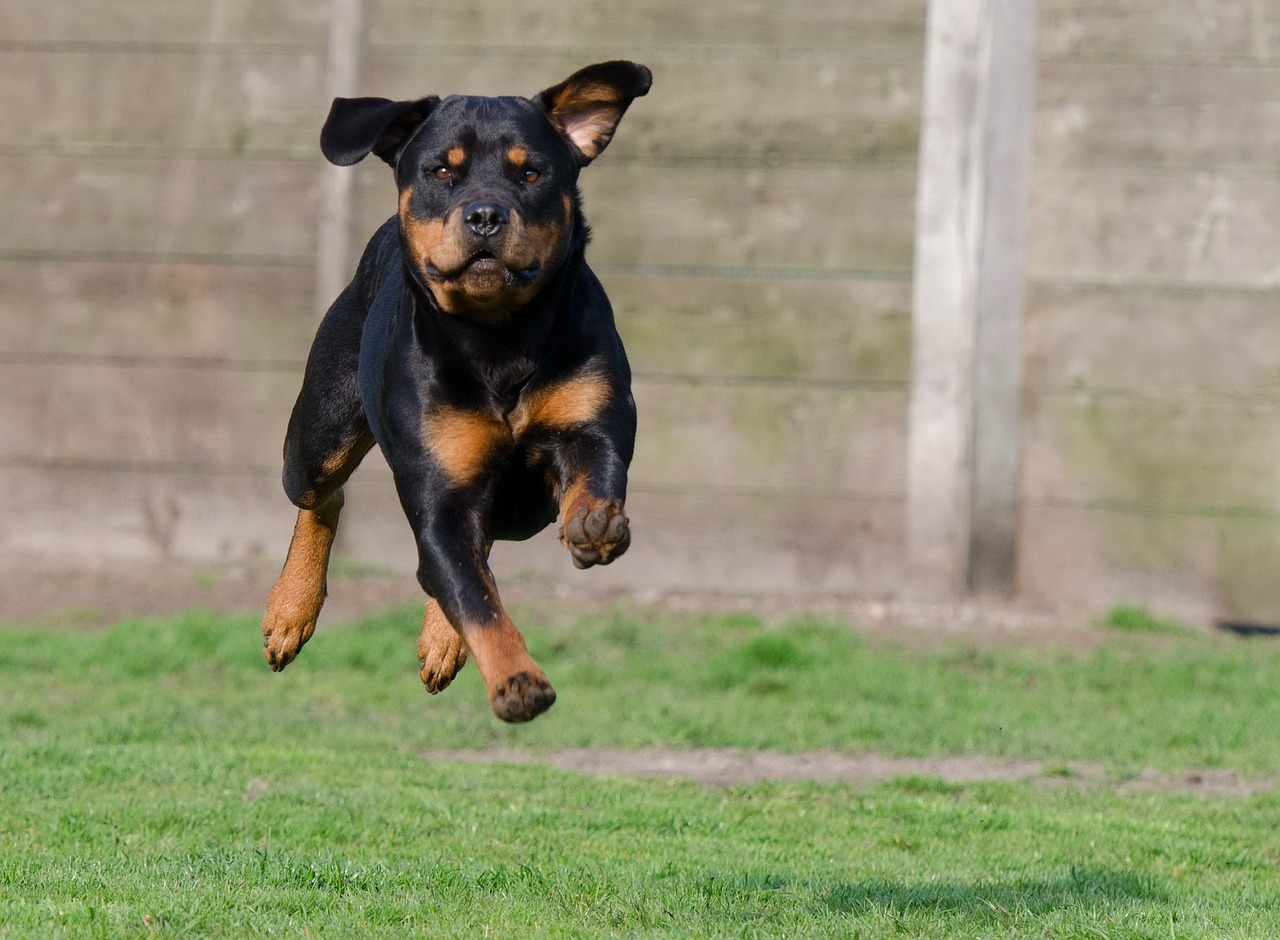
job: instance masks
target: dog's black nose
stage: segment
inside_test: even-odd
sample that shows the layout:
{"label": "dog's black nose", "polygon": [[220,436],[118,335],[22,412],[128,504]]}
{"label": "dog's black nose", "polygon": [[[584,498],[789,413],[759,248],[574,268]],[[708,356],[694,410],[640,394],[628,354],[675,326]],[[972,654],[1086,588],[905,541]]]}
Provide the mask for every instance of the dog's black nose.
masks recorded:
{"label": "dog's black nose", "polygon": [[483,237],[491,237],[510,221],[506,211],[497,203],[489,201],[483,201],[474,203],[466,207],[464,219],[469,228],[477,235]]}

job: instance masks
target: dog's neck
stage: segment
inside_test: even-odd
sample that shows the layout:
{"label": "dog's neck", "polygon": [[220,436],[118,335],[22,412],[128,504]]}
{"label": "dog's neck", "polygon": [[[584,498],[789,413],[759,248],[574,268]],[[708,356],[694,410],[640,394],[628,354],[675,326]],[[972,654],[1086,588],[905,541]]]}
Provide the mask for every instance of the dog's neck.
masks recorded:
{"label": "dog's neck", "polygon": [[448,348],[448,358],[499,401],[514,399],[532,376],[537,363],[545,360],[548,346],[558,323],[566,314],[573,277],[583,259],[582,251],[574,252],[544,289],[529,303],[489,324],[442,312],[429,291],[407,269],[406,278],[414,302],[415,330],[423,347]]}

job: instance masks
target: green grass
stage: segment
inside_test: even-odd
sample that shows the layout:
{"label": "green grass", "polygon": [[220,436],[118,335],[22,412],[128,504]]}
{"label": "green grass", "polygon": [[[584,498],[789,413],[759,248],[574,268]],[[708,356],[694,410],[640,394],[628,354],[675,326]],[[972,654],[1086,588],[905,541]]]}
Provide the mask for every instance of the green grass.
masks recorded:
{"label": "green grass", "polygon": [[[1129,794],[1072,781],[1071,762],[1102,762],[1118,780],[1140,768],[1224,767],[1261,777],[1280,767],[1280,656],[1275,645],[1202,636],[1120,633],[1090,655],[955,646],[912,654],[867,641],[846,627],[805,622],[770,630],[743,616],[642,622],[625,615],[527,627],[531,647],[556,684],[561,701],[531,726],[509,727],[492,720],[472,666],[442,697],[429,698],[416,683],[414,611],[321,631],[287,672],[273,676],[261,661],[256,621],[199,614],[90,631],[0,630],[0,937],[119,936],[488,936],[1241,938],[1280,936],[1280,794],[1211,799],[1161,791]],[[1060,783],[952,785],[916,776],[870,787],[794,784],[708,789],[680,782],[585,778],[536,766],[490,766],[427,761],[431,748],[652,745],[859,749],[899,755],[981,754],[1042,759]]]}
{"label": "green grass", "polygon": [[1118,605],[1110,611],[1104,622],[1105,626],[1119,630],[1136,633],[1140,632],[1176,635],[1190,633],[1190,628],[1175,620],[1154,615],[1145,608],[1131,605]]}

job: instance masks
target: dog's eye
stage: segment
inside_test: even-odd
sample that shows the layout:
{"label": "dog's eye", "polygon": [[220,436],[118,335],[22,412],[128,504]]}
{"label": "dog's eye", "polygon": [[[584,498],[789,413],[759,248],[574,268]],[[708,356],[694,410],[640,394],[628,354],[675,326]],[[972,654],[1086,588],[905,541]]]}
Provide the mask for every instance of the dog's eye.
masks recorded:
{"label": "dog's eye", "polygon": [[531,168],[527,168],[522,173],[521,178],[524,183],[531,184],[536,182],[540,179],[542,174],[537,170]]}
{"label": "dog's eye", "polygon": [[436,179],[442,181],[452,181],[454,173],[449,167],[442,165],[438,165],[430,171],[430,175]]}

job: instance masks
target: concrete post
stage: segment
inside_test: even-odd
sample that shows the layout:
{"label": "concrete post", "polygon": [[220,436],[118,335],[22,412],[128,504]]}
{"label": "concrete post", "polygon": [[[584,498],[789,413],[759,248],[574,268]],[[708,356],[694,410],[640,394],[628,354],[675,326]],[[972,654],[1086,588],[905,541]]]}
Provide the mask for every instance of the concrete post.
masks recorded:
{"label": "concrete post", "polygon": [[1027,203],[1035,74],[1036,0],[930,0],[928,13],[913,285],[913,345],[907,474],[907,553],[914,589],[927,595],[946,596],[969,592],[1008,594],[1013,591],[1016,569],[1016,522],[1020,461],[1021,357]]}
{"label": "concrete post", "polygon": [[[329,166],[325,168],[323,198],[317,234],[315,306],[322,315],[351,277],[350,263],[354,206],[354,173],[348,168]],[[365,36],[365,0],[331,0],[326,81],[328,97],[351,97],[358,93],[362,67]]]}

